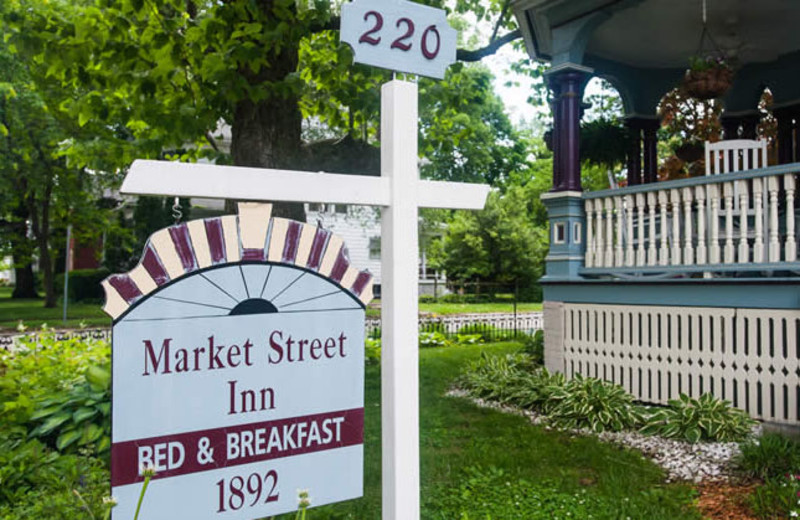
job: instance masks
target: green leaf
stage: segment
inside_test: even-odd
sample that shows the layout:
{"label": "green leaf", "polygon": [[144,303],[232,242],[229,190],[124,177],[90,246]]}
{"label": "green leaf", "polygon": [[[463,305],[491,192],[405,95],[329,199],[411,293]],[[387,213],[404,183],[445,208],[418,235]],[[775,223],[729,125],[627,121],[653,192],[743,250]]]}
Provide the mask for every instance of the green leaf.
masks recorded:
{"label": "green leaf", "polygon": [[72,414],[66,411],[63,411],[56,415],[49,417],[44,423],[34,430],[35,434],[32,431],[32,435],[37,436],[44,436],[56,429],[67,421],[71,419]]}
{"label": "green leaf", "polygon": [[80,430],[76,429],[72,429],[62,433],[58,438],[56,442],[56,448],[60,451],[64,451],[64,449],[71,445],[81,438],[82,434]]}
{"label": "green leaf", "polygon": [[73,420],[76,424],[85,421],[85,420],[94,416],[100,411],[95,408],[83,407],[76,410],[73,414]]}
{"label": "green leaf", "polygon": [[690,428],[686,430],[685,437],[689,442],[694,443],[698,442],[701,437],[701,431],[697,428]]}

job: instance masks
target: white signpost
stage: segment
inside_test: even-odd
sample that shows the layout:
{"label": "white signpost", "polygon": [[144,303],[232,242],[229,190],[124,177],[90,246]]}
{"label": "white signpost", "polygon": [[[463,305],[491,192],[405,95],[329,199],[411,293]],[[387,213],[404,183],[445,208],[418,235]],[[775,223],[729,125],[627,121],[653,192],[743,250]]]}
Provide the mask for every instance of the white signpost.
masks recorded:
{"label": "white signpost", "polygon": [[[135,160],[120,191],[127,194],[244,199],[254,201],[294,201],[382,206],[382,428],[383,470],[382,517],[387,520],[415,520],[419,518],[419,405],[418,382],[418,208],[423,207],[462,209],[482,209],[489,190],[489,186],[420,180],[418,171],[417,124],[418,119],[417,86],[413,83],[394,80],[382,86],[381,127],[381,177],[344,175]],[[357,2],[343,5],[342,40],[351,42],[356,50],[356,60],[382,67],[440,77],[455,57],[455,32],[444,22],[444,12],[409,2]],[[363,23],[372,24],[365,28],[353,22],[353,15]],[[418,51],[421,56],[405,59]],[[380,32],[389,29],[400,34]],[[368,48],[364,55],[358,48]]]}

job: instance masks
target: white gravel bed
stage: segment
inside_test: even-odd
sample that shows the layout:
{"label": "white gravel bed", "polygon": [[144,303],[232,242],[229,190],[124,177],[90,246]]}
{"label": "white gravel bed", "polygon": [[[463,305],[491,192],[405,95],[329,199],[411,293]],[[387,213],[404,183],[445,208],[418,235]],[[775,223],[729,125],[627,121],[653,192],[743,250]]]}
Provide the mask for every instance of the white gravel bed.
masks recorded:
{"label": "white gravel bed", "polygon": [[[676,481],[691,481],[697,483],[705,481],[724,481],[733,476],[731,460],[740,452],[736,442],[703,442],[695,444],[656,436],[647,436],[640,433],[631,431],[595,433],[587,429],[570,431],[574,434],[595,436],[604,441],[639,450],[667,472],[667,482]],[[479,406],[528,417],[533,424],[542,425],[549,429],[546,417],[538,413],[472,397],[466,391],[459,389],[452,389],[445,395],[467,399]],[[761,429],[758,425],[753,431],[753,435],[760,435]]]}

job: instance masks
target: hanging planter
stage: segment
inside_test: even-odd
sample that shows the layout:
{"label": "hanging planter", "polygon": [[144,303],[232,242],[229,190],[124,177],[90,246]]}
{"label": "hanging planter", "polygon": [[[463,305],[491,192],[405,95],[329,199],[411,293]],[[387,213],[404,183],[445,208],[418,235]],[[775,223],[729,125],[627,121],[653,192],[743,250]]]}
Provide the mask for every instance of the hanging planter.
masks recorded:
{"label": "hanging planter", "polygon": [[693,59],[689,68],[685,74],[682,85],[685,92],[691,97],[702,100],[718,98],[725,94],[731,86],[733,79],[733,71],[723,58],[706,57]]}
{"label": "hanging planter", "polygon": [[[682,84],[683,90],[691,97],[701,100],[707,100],[721,97],[730,89],[733,79],[733,70],[725,58],[725,54],[716,43],[709,30],[707,20],[706,0],[702,0],[702,28],[697,55],[689,59],[689,67],[684,76]],[[709,45],[709,50],[704,50],[707,41]]]}

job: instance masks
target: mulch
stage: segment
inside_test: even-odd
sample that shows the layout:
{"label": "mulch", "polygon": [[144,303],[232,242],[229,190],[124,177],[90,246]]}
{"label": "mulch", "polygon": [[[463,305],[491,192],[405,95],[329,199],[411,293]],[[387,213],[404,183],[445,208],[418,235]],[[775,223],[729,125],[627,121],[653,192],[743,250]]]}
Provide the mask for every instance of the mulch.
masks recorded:
{"label": "mulch", "polygon": [[705,518],[713,520],[758,520],[750,511],[747,505],[747,498],[757,485],[756,483],[709,482],[697,485],[698,494],[698,508]]}

